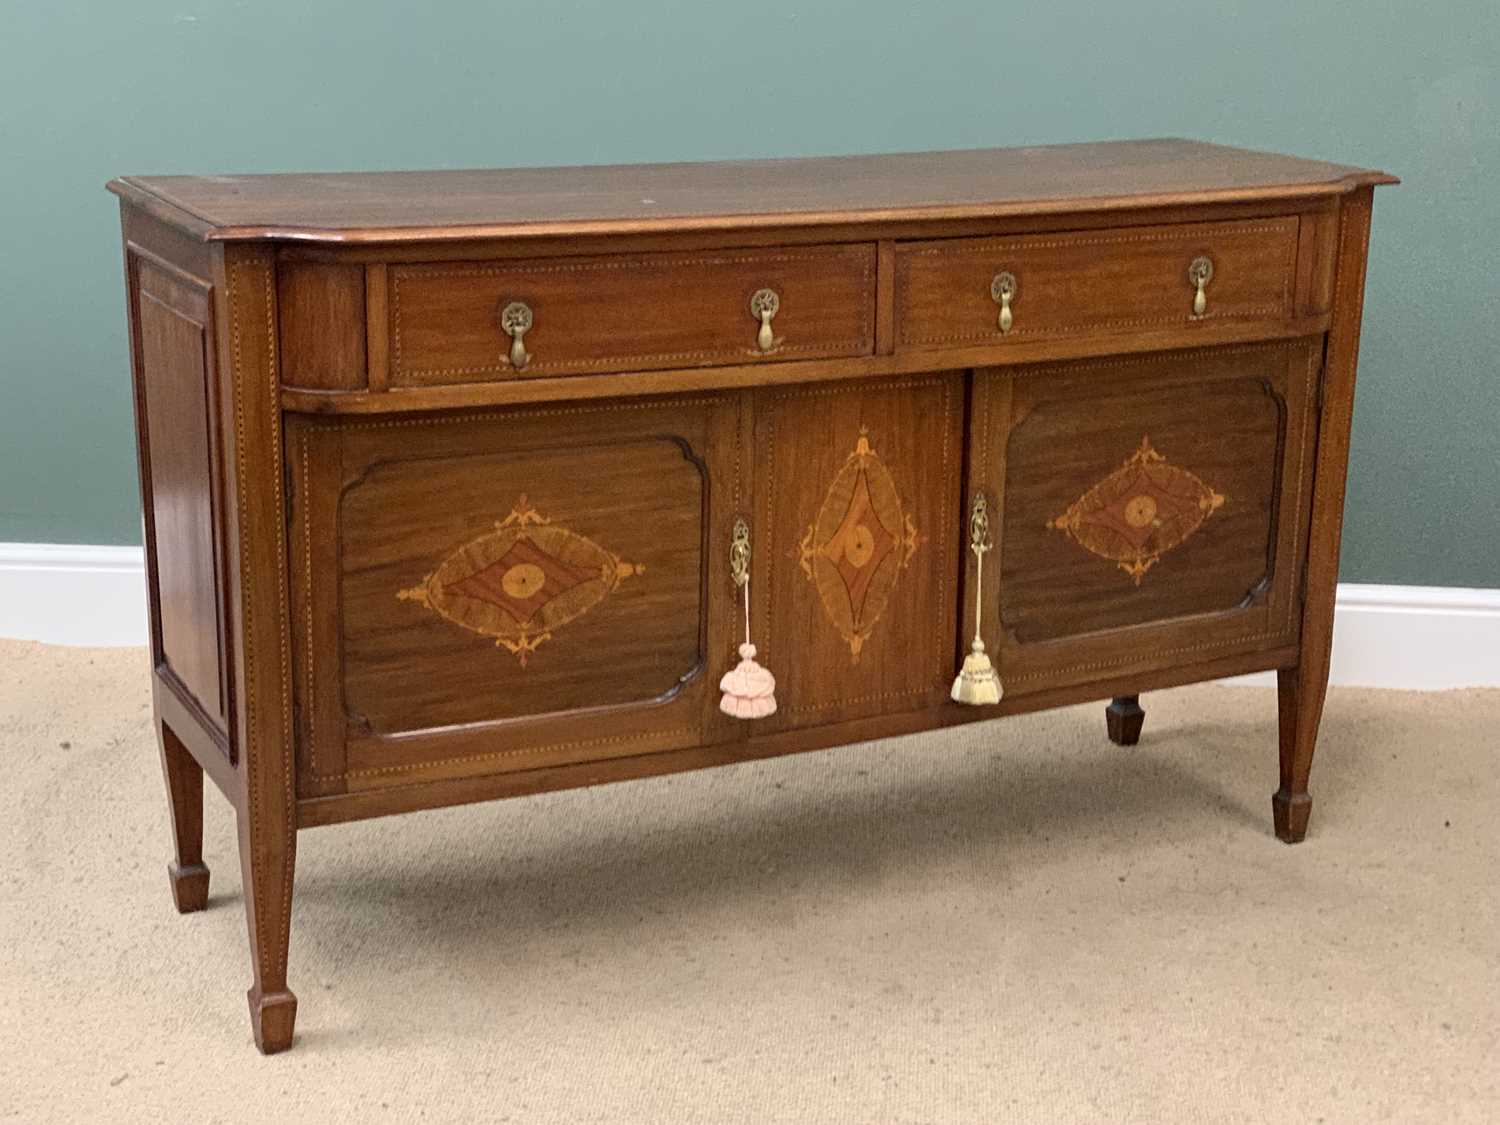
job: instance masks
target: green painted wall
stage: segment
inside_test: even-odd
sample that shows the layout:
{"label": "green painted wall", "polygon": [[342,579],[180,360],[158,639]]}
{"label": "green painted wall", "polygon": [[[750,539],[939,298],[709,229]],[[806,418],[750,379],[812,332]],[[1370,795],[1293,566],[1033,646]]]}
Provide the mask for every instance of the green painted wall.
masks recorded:
{"label": "green painted wall", "polygon": [[1090,0],[730,4],[699,0],[402,3],[395,0],[138,0],[117,4],[35,0],[6,6],[0,59],[0,541],[138,542],[116,210],[101,186],[112,174],[483,166],[841,153],[1181,135],[1386,168],[1406,182],[1378,193],[1344,560],[1347,580],[1500,587],[1500,6],[1493,0]]}

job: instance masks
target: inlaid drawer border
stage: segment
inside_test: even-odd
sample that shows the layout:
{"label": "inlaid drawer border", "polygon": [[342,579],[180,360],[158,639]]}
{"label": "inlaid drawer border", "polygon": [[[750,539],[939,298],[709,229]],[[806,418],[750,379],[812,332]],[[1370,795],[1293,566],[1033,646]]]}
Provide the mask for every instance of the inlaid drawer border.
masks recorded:
{"label": "inlaid drawer border", "polygon": [[[508,363],[472,367],[405,370],[402,365],[400,290],[403,278],[418,274],[425,279],[523,274],[537,275],[640,268],[644,258],[651,258],[651,264],[673,267],[758,263],[775,264],[828,261],[829,253],[779,254],[739,253],[677,257],[647,253],[621,256],[629,260],[583,262],[530,267],[523,264],[431,266],[419,263],[405,264],[390,272],[392,335],[392,372],[414,379],[516,373]],[[528,372],[542,372],[551,367],[627,368],[637,362],[708,360],[721,357],[737,357],[753,361],[757,354],[748,348],[729,347],[687,352],[656,352],[611,356],[593,360],[537,361],[527,366]],[[841,350],[855,351],[874,344],[873,301],[861,302],[858,337],[850,340],[780,345],[767,359],[795,352]],[[875,277],[875,253],[867,255],[859,280],[868,287]],[[865,243],[830,244],[841,249],[869,246]],[[497,337],[497,355],[504,350]]]}
{"label": "inlaid drawer border", "polygon": [[[963,245],[932,246],[902,251],[909,256],[982,257],[999,253],[1067,247],[1172,241],[1183,239],[1184,231],[1173,231],[1031,241],[1027,236],[986,240],[978,244],[968,239],[954,239]],[[1235,235],[1272,234],[1291,233],[1281,278],[1282,296],[1280,305],[1268,305],[1226,313],[1210,311],[1197,318],[1198,322],[1213,320],[1242,320],[1252,316],[1290,316],[1298,250],[1296,233],[1301,221],[1295,215],[1284,219],[1247,227],[1233,221],[1219,223],[1181,224],[1196,230],[1216,229]],[[1040,329],[1015,328],[1008,335],[1014,337],[1030,336],[1047,337],[1074,336],[1115,329],[1182,324],[1185,318],[1178,314],[1160,317],[1130,318],[1102,321],[1090,321],[1074,326]],[[995,340],[999,334],[993,330],[934,336],[900,336],[900,343],[908,345],[935,345]],[[898,307],[900,286],[898,277]]]}

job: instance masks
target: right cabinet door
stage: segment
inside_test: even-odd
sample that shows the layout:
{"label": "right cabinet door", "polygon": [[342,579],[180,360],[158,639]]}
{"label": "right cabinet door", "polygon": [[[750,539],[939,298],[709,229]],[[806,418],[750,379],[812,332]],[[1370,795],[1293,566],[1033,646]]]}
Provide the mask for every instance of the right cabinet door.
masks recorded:
{"label": "right cabinet door", "polygon": [[[1300,568],[1311,483],[1315,401],[1322,354],[1321,339],[977,371],[971,400],[969,494],[982,493],[989,504],[993,544],[978,593],[986,644],[997,653],[1005,692],[1020,695],[1282,648],[1298,639]],[[966,602],[973,606],[975,569],[970,555]]]}

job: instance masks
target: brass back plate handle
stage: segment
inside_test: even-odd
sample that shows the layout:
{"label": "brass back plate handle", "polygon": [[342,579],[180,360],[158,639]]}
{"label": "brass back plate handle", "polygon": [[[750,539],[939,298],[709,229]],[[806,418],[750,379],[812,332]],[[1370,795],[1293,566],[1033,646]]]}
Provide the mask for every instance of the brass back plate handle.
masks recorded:
{"label": "brass back plate handle", "polygon": [[999,306],[998,327],[1002,335],[1010,332],[1013,325],[1013,316],[1011,304],[1016,295],[1018,287],[1015,275],[1007,271],[1001,271],[994,276],[990,290],[992,298]]}
{"label": "brass back plate handle", "polygon": [[509,361],[518,372],[526,367],[531,358],[524,345],[524,336],[533,324],[533,312],[525,302],[513,301],[505,305],[500,316],[500,323],[503,330],[512,340],[508,355]]}
{"label": "brass back plate handle", "polygon": [[779,310],[779,296],[775,290],[768,288],[761,288],[753,294],[750,301],[750,313],[760,322],[756,338],[757,346],[762,353],[770,352],[778,345],[772,329],[772,320]]}
{"label": "brass back plate handle", "polygon": [[1202,317],[1206,312],[1207,307],[1206,286],[1213,276],[1214,270],[1212,259],[1207,256],[1198,256],[1193,259],[1188,268],[1188,278],[1195,288],[1195,292],[1192,308],[1194,317]]}

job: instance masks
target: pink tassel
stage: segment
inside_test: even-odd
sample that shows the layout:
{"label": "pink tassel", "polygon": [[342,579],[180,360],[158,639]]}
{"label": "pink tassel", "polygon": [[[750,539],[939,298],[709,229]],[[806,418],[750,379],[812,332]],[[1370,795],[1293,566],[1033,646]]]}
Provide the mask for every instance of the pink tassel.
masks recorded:
{"label": "pink tassel", "polygon": [[756,647],[747,641],[738,648],[741,659],[738,665],[723,676],[719,685],[723,693],[719,709],[727,715],[740,719],[756,719],[774,714],[777,708],[774,674],[755,661]]}
{"label": "pink tassel", "polygon": [[777,704],[774,693],[776,682],[772,672],[754,661],[757,651],[750,639],[750,534],[748,526],[743,519],[736,519],[731,548],[731,575],[743,598],[745,639],[738,649],[741,659],[738,665],[723,676],[720,682],[721,693],[720,711],[735,719],[752,720],[775,714]]}

